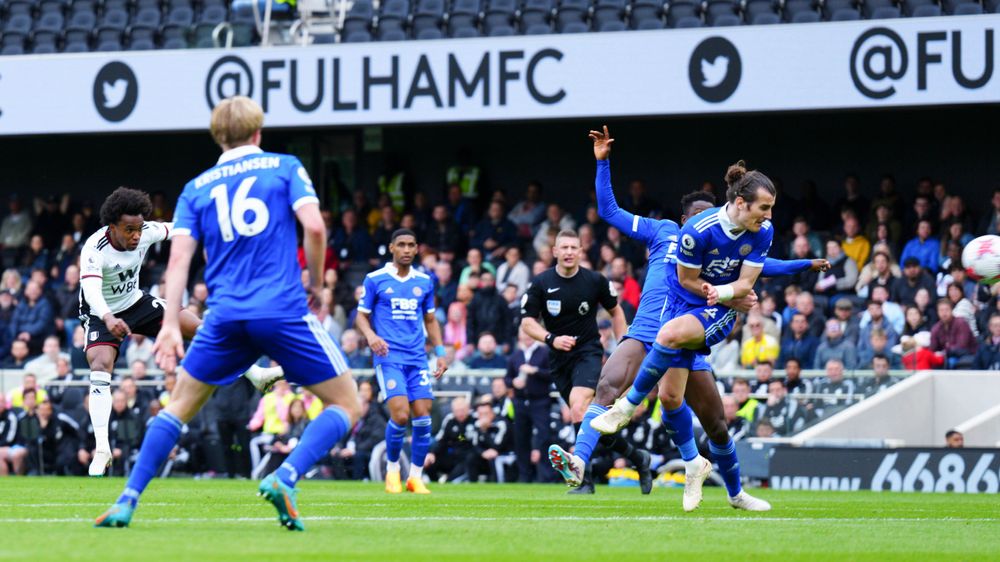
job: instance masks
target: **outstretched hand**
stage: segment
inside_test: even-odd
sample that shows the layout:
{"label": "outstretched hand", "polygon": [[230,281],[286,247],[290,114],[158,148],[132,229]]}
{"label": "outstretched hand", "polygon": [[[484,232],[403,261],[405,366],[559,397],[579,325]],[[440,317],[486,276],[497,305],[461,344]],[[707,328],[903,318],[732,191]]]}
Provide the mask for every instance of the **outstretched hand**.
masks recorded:
{"label": "outstretched hand", "polygon": [[827,259],[813,259],[810,267],[811,271],[818,272],[825,272],[829,270],[831,266],[830,263]]}
{"label": "outstretched hand", "polygon": [[607,126],[605,125],[602,132],[591,130],[589,133],[589,137],[593,140],[594,146],[594,155],[597,160],[606,160],[610,157],[611,145],[615,140],[611,137]]}

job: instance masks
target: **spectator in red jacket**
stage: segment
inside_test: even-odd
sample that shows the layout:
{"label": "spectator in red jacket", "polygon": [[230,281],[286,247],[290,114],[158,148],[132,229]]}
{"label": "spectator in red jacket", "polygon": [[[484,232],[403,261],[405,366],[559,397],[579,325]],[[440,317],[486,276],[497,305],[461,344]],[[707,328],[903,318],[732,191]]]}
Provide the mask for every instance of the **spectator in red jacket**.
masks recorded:
{"label": "spectator in red jacket", "polygon": [[937,301],[937,310],[939,321],[932,327],[930,349],[935,352],[943,352],[946,357],[946,368],[971,367],[977,350],[978,344],[975,337],[966,320],[954,316],[952,302],[945,297]]}
{"label": "spectator in red jacket", "polygon": [[945,364],[945,357],[943,353],[935,353],[929,349],[931,337],[929,332],[924,331],[912,336],[903,336],[899,345],[892,351],[902,354],[902,362],[905,369],[912,370],[926,370],[939,368]]}
{"label": "spectator in red jacket", "polygon": [[624,257],[618,256],[611,261],[608,274],[609,280],[622,282],[623,288],[621,298],[625,301],[632,305],[633,308],[638,308],[638,304],[641,297],[641,287],[637,281],[631,274],[630,269],[630,265]]}

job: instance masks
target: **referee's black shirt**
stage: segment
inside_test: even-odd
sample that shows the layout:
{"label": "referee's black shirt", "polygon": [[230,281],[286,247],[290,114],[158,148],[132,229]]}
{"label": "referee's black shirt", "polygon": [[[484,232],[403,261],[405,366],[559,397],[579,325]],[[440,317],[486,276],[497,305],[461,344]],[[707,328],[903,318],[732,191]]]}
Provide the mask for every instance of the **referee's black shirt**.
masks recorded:
{"label": "referee's black shirt", "polygon": [[581,267],[573,277],[565,278],[559,275],[554,268],[546,270],[533,279],[522,299],[522,317],[541,318],[547,330],[556,336],[569,335],[577,338],[574,350],[585,347],[592,342],[599,342],[600,338],[596,320],[598,304],[609,311],[617,305],[617,294],[609,281],[601,274]]}

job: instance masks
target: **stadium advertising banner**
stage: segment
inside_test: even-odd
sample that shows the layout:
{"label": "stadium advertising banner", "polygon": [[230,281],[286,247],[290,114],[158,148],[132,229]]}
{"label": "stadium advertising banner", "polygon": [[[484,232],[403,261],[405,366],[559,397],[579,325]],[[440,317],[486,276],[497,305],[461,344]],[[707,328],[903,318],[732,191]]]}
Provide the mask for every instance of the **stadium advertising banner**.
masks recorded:
{"label": "stadium advertising banner", "polygon": [[770,460],[770,487],[779,489],[856,491],[857,490],[923,492],[997,493],[1000,489],[1000,449],[952,449],[930,448],[873,449],[776,447]]}
{"label": "stadium advertising banner", "polygon": [[206,128],[211,107],[220,99],[240,92],[262,103],[270,127],[295,127],[683,114],[984,103],[1000,103],[1000,78],[995,64],[1000,14],[831,23],[473,39],[238,49],[102,53],[0,57],[0,134],[191,130]]}

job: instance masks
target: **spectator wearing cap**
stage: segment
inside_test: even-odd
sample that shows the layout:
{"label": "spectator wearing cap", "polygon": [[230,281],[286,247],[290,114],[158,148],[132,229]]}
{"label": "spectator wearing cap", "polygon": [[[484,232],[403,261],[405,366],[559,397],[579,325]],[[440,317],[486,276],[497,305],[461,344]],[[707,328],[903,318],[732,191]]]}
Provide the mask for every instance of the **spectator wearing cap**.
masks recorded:
{"label": "spectator wearing cap", "polygon": [[15,266],[22,251],[27,245],[33,227],[31,215],[28,210],[23,208],[20,199],[15,193],[9,196],[9,213],[0,224],[0,247],[4,269]]}
{"label": "spectator wearing cap", "polygon": [[931,350],[945,355],[947,368],[971,367],[977,351],[978,344],[966,320],[955,316],[953,310],[954,305],[946,297],[938,300],[936,307],[939,320],[931,330]]}
{"label": "spectator wearing cap", "polygon": [[936,287],[933,278],[922,268],[920,259],[916,256],[909,256],[903,258],[903,275],[894,281],[891,291],[891,301],[902,304],[911,304],[915,302],[916,293],[922,288],[935,295]]}
{"label": "spectator wearing cap", "polygon": [[929,219],[921,219],[917,224],[916,233],[916,237],[907,242],[902,252],[901,257],[905,265],[910,257],[917,259],[919,264],[928,272],[937,272],[940,258],[940,241],[932,236],[932,225]]}
{"label": "spectator wearing cap", "polygon": [[747,326],[751,336],[743,341],[740,360],[743,367],[747,368],[762,362],[772,363],[778,359],[780,350],[779,342],[776,338],[764,332],[764,319],[760,314],[752,313],[747,319]]}
{"label": "spectator wearing cap", "polygon": [[973,367],[976,369],[989,370],[995,371],[1000,370],[1000,315],[993,314],[988,321],[988,329],[979,345]]}
{"label": "spectator wearing cap", "polygon": [[808,366],[812,365],[819,342],[817,338],[810,333],[807,318],[801,313],[796,313],[789,323],[789,335],[781,343],[778,364],[783,368],[788,360],[793,359]]}
{"label": "spectator wearing cap", "polygon": [[815,369],[820,369],[825,367],[829,361],[836,360],[844,367],[855,369],[857,358],[857,352],[855,344],[846,339],[841,329],[841,322],[834,318],[827,321],[825,333],[817,348],[813,365]]}
{"label": "spectator wearing cap", "polygon": [[841,329],[845,339],[853,345],[858,343],[859,335],[859,320],[855,314],[853,302],[850,298],[842,298],[837,300],[834,306],[834,318],[840,323]]}

